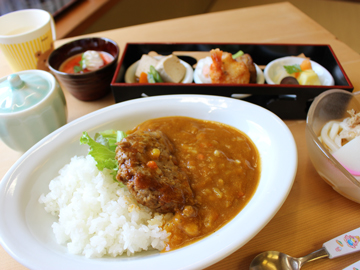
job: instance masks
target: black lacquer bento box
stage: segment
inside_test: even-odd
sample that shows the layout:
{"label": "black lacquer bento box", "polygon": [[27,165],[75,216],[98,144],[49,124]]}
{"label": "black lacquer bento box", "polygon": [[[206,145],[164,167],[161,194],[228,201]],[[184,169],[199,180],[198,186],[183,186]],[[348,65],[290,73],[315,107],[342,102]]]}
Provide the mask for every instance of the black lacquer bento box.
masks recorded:
{"label": "black lacquer bento box", "polygon": [[[127,43],[111,83],[111,87],[114,97],[116,103],[146,96],[150,96],[176,94],[202,94],[232,97],[236,94],[252,94],[242,99],[261,106],[273,112],[283,119],[305,119],[307,114],[308,109],[313,99],[321,93],[329,89],[343,89],[351,92],[353,87],[332,49],[329,45],[297,44],[248,44],[220,43],[216,44],[204,43],[188,44],[190,43]],[[275,59],[287,56],[296,56],[302,54],[321,65],[329,71],[334,79],[336,85],[330,86],[279,85],[261,84],[202,84],[192,83],[188,84],[178,83],[161,83],[151,84],[125,83],[125,72],[132,64],[140,59],[142,55],[151,52],[155,52],[161,55],[168,55],[174,52],[182,60],[187,62],[192,66],[196,63],[196,59],[192,57],[186,57],[196,52],[207,52],[216,48],[234,54],[240,50],[251,55],[254,61],[258,66],[263,68],[270,62]]]}

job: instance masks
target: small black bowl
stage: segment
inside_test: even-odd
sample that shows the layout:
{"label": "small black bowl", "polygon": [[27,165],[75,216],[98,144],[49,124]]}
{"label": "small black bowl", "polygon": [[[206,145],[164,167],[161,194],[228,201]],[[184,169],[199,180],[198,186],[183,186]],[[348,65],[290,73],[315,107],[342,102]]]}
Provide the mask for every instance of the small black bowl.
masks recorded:
{"label": "small black bowl", "polygon": [[[85,38],[72,41],[63,45],[52,52],[48,59],[48,65],[50,70],[57,78],[64,88],[70,92],[75,97],[80,100],[89,101],[100,99],[109,93],[111,89],[110,86],[112,78],[116,69],[120,50],[115,41],[105,38],[92,37],[94,38]],[[110,54],[115,58],[110,63],[97,70],[79,74],[71,74],[59,71],[59,69],[62,63],[69,58],[80,53],[87,51],[88,50],[103,51]]]}

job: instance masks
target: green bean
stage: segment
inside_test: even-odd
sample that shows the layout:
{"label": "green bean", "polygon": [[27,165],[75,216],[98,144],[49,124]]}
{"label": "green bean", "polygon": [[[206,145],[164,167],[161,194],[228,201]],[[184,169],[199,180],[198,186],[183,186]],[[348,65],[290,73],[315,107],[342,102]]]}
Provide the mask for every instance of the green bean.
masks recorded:
{"label": "green bean", "polygon": [[157,71],[154,66],[151,65],[150,68],[150,72],[148,73],[152,74],[155,81],[155,82],[159,83],[163,82],[163,81],[160,75]]}
{"label": "green bean", "polygon": [[155,79],[152,73],[148,73],[147,76],[148,82],[151,83],[156,83]]}
{"label": "green bean", "polygon": [[243,55],[245,53],[241,50],[239,51],[231,57],[234,59],[236,59],[236,58]]}

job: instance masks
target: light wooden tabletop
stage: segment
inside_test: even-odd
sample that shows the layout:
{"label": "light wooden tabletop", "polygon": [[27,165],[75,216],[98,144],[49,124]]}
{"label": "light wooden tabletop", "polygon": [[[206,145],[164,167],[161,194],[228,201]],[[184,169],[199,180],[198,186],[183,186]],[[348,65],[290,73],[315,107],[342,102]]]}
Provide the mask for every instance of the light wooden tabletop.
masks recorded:
{"label": "light wooden tabletop", "polygon": [[[101,36],[115,40],[122,50],[127,42],[208,42],[217,43],[221,42],[242,43],[292,43],[315,44],[329,44],[333,49],[341,64],[354,86],[354,91],[360,90],[360,55],[341,42],[333,35],[290,4],[285,2],[281,3],[200,15],[153,23],[96,33],[90,36]],[[248,269],[250,262],[258,253],[268,250],[275,250],[284,252],[293,256],[300,257],[320,248],[324,242],[360,226],[360,205],[341,196],[322,180],[315,170],[308,156],[305,140],[305,120],[286,120],[285,122],[294,136],[298,150],[298,170],[293,187],[285,203],[271,221],[249,242],[231,255],[206,269]],[[75,99],[64,89],[69,111],[69,122],[88,113],[114,103],[111,94],[101,100],[93,102],[83,102]],[[354,254],[332,260],[324,259],[310,263],[303,269],[342,269],[360,259],[360,254]],[[13,151],[0,141],[0,176],[1,178],[21,155]],[[20,270],[27,269],[15,260],[0,246],[0,269],[13,270]],[[0,51],[0,78],[12,73]],[[56,47],[62,44],[69,39],[56,41]]]}

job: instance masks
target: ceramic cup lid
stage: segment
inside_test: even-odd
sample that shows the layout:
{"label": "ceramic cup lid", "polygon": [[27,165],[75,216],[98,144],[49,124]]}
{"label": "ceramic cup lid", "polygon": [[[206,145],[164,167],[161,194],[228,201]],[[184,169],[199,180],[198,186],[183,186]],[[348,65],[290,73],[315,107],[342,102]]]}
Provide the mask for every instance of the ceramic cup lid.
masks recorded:
{"label": "ceramic cup lid", "polygon": [[22,72],[18,74],[12,74],[7,77],[0,79],[0,114],[8,114],[23,111],[37,104],[43,100],[47,95],[51,91],[52,85],[41,73],[36,70],[31,70],[33,71]]}

